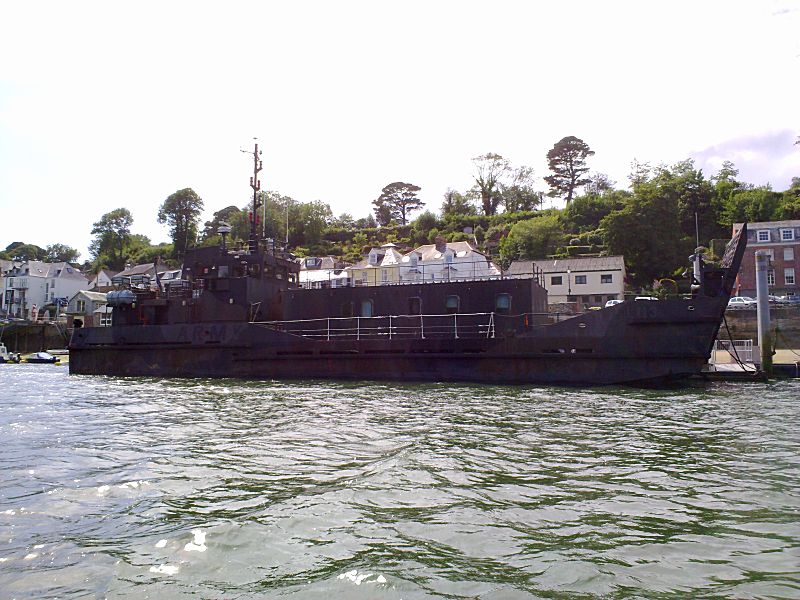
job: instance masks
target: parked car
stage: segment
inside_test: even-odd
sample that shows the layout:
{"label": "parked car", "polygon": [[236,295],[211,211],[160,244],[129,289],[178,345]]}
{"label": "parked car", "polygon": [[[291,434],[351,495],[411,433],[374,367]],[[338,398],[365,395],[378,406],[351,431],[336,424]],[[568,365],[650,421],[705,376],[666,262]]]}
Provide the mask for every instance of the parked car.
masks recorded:
{"label": "parked car", "polygon": [[756,300],[750,297],[742,296],[736,296],[729,299],[728,308],[729,310],[742,309],[755,309],[757,304]]}
{"label": "parked car", "polygon": [[785,296],[781,296],[769,295],[768,299],[770,304],[786,304],[787,300]]}
{"label": "parked car", "polygon": [[610,299],[605,303],[605,307],[609,307],[623,302],[623,300],[617,299]]}
{"label": "parked car", "polygon": [[794,295],[790,296],[788,295],[784,297],[785,303],[785,304],[792,305],[800,305],[800,295]]}
{"label": "parked car", "polygon": [[634,301],[658,301],[658,297],[648,296],[639,296],[635,297]]}

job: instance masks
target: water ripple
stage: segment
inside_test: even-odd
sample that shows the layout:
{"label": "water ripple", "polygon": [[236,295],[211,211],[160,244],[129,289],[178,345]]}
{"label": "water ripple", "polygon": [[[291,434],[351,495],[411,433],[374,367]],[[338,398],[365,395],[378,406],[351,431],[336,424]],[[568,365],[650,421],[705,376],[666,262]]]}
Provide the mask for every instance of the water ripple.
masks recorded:
{"label": "water ripple", "polygon": [[0,371],[4,393],[0,401],[0,596],[19,598],[59,597],[348,598],[479,598],[483,600],[550,597],[800,597],[800,386],[796,381],[742,386],[722,384],[666,391],[307,382],[187,381],[68,376],[63,367],[8,366]]}

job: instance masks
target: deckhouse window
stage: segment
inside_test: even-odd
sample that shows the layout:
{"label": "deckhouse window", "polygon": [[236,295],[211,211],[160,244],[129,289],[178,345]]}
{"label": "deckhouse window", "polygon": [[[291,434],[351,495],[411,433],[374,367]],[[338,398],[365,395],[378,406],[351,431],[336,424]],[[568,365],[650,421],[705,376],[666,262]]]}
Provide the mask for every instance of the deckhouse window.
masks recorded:
{"label": "deckhouse window", "polygon": [[445,302],[445,306],[446,312],[451,314],[459,312],[460,306],[460,300],[459,296],[455,295],[447,295]]}
{"label": "deckhouse window", "polygon": [[511,306],[511,295],[506,293],[501,293],[496,296],[495,301],[495,311],[499,313],[509,313]]}
{"label": "deckhouse window", "polygon": [[373,316],[374,310],[374,304],[372,299],[366,299],[362,300],[361,307],[361,316],[369,318]]}
{"label": "deckhouse window", "polygon": [[609,284],[613,282],[613,274],[601,274],[601,283],[604,284]]}
{"label": "deckhouse window", "polygon": [[563,285],[562,280],[562,276],[551,276],[551,285]]}
{"label": "deckhouse window", "polygon": [[575,278],[575,284],[586,284],[587,282],[587,276],[585,275],[576,275]]}

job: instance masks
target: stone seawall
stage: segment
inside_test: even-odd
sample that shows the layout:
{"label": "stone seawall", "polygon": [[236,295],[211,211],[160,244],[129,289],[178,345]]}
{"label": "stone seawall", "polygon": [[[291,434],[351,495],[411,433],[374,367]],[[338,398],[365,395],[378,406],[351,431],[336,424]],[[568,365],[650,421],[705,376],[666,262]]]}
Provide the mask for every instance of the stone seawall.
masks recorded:
{"label": "stone seawall", "polygon": [[[771,307],[770,312],[770,318],[771,330],[778,333],[775,337],[776,348],[791,348],[796,349],[800,348],[800,307],[783,308]],[[725,315],[730,333],[729,337],[724,322],[720,329],[718,339],[732,339],[737,340],[751,339],[757,345],[757,310],[728,310]]]}

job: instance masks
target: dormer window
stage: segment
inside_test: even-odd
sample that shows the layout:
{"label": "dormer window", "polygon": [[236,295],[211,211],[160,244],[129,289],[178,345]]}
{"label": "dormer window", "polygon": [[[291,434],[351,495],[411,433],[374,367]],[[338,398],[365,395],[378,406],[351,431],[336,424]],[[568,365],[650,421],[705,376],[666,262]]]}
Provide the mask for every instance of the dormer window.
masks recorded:
{"label": "dormer window", "polygon": [[378,261],[378,255],[377,251],[373,250],[372,250],[369,255],[368,260],[368,264],[373,265],[377,265]]}
{"label": "dormer window", "polygon": [[417,253],[412,253],[410,257],[410,265],[413,267],[418,267],[419,257]]}
{"label": "dormer window", "polygon": [[453,263],[454,256],[452,251],[448,250],[449,251],[446,251],[444,255],[444,259],[445,263],[449,265]]}
{"label": "dormer window", "polygon": [[781,241],[794,241],[795,237],[794,233],[795,233],[793,229],[781,229],[780,232],[781,237]]}
{"label": "dormer window", "polygon": [[768,230],[758,230],[757,233],[757,241],[760,242],[769,242],[770,240],[770,231]]}

